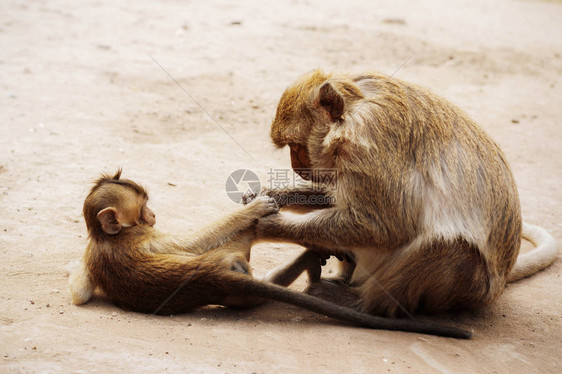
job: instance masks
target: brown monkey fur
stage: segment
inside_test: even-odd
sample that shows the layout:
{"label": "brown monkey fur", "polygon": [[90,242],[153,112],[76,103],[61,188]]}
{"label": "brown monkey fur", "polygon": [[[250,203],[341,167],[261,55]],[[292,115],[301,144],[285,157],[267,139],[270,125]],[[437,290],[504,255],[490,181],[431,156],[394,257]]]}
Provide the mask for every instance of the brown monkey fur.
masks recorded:
{"label": "brown monkey fur", "polygon": [[[551,264],[557,258],[557,249],[551,236],[543,229],[522,223],[517,189],[505,156],[494,141],[460,109],[422,87],[379,74],[344,75],[315,71],[303,76],[286,89],[280,100],[270,134],[275,145],[280,148],[290,145],[292,168],[333,169],[337,170],[337,188],[333,191],[325,188],[321,171],[312,173],[312,185],[293,188],[263,190],[263,194],[275,197],[279,203],[289,195],[324,194],[336,199],[330,207],[301,214],[283,212],[260,219],[256,233],[260,239],[292,242],[313,247],[324,255],[347,253],[356,261],[342,263],[342,275],[338,281],[321,280],[309,286],[308,293],[369,313],[390,316],[420,312],[441,312],[457,308],[475,308],[489,303],[500,295],[506,283],[529,275]],[[522,235],[538,245],[530,254],[518,257]]]}
{"label": "brown monkey fur", "polygon": [[[113,302],[122,308],[145,313],[164,314],[182,313],[204,305],[215,304],[238,307],[256,305],[263,299],[271,299],[296,305],[340,320],[367,327],[420,332],[468,339],[472,334],[459,329],[410,320],[404,321],[390,320],[369,315],[273,284],[258,281],[252,278],[249,264],[250,250],[254,235],[255,221],[278,211],[275,201],[268,197],[260,197],[239,211],[224,218],[188,238],[180,238],[164,234],[154,229],[155,215],[147,206],[148,196],[140,185],[130,180],[120,179],[121,173],[120,169],[114,176],[104,175],[96,182],[85,201],[83,210],[89,236],[89,241],[83,259],[73,264],[69,280],[72,297],[75,304],[82,304],[89,300],[95,288],[99,287]],[[295,264],[286,267],[273,276],[274,283],[289,284],[304,270],[319,268],[317,257],[305,252]],[[319,278],[319,272],[313,273],[309,270],[312,278]]]}

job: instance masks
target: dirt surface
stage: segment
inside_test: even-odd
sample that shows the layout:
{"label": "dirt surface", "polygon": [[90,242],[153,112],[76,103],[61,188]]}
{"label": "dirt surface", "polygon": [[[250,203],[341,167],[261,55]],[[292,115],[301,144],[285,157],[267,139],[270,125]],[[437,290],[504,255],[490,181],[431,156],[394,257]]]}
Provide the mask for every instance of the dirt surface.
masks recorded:
{"label": "dirt surface", "polygon": [[[228,174],[243,167],[255,171],[266,184],[269,170],[289,168],[288,150],[276,151],[269,141],[268,130],[278,99],[285,87],[300,74],[318,67],[328,70],[357,72],[376,70],[425,85],[465,109],[499,142],[512,166],[519,188],[524,220],[547,228],[558,240],[562,239],[562,109],[562,3],[514,0],[449,2],[444,0],[367,2],[281,1],[265,4],[255,0],[242,2],[2,1],[0,5],[0,106],[0,372],[220,372],[238,373],[303,372],[444,372],[553,373],[561,371],[562,294],[561,281],[562,260],[534,277],[509,286],[497,303],[482,311],[431,318],[475,330],[471,341],[353,328],[290,306],[272,303],[246,312],[212,308],[185,315],[163,317],[125,312],[99,296],[80,308],[71,304],[63,266],[81,256],[87,239],[80,208],[93,179],[102,171],[111,172],[122,166],[125,176],[141,182],[152,192],[151,204],[158,216],[157,227],[169,232],[189,232],[237,208],[224,191]],[[253,266],[258,276],[298,255],[300,247],[280,244],[260,244],[253,249]],[[303,279],[294,288],[303,288]]]}

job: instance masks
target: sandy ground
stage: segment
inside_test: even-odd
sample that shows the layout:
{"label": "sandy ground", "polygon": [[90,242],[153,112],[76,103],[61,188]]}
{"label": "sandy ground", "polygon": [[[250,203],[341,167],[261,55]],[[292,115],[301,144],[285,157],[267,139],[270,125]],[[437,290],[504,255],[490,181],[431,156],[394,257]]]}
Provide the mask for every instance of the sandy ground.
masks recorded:
{"label": "sandy ground", "polygon": [[[49,1],[0,2],[0,234],[0,372],[219,372],[238,373],[299,372],[444,372],[552,373],[561,371],[562,300],[561,281],[562,261],[532,278],[510,286],[494,305],[481,311],[432,318],[475,330],[475,339],[468,341],[355,328],[288,306],[273,303],[246,312],[212,308],[185,315],[162,317],[124,312],[100,296],[81,308],[71,305],[63,267],[81,256],[87,239],[80,207],[93,179],[102,171],[111,172],[122,166],[126,175],[150,188],[152,206],[160,218],[157,227],[173,232],[190,231],[238,207],[225,194],[225,180],[234,169],[250,168],[266,182],[268,170],[289,168],[288,151],[275,151],[269,140],[268,129],[280,94],[294,78],[314,68],[355,72],[377,70],[430,87],[470,113],[503,147],[517,179],[525,221],[545,226],[558,240],[562,239],[562,173],[562,3],[511,0],[485,1],[395,1],[371,2],[277,1],[266,5],[254,0],[245,2]],[[292,245],[262,244],[253,249],[254,270],[259,275],[294,257],[301,249]],[[217,120],[217,124],[198,105],[194,99]]]}

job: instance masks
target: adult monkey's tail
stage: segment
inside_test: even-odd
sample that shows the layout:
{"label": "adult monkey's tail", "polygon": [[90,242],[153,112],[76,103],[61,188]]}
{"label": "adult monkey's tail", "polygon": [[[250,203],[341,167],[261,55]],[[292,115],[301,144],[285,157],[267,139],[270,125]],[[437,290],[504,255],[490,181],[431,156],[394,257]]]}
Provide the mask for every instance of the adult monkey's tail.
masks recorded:
{"label": "adult monkey's tail", "polygon": [[523,238],[531,242],[535,247],[532,251],[518,256],[516,263],[514,267],[508,276],[507,282],[513,282],[530,276],[544,269],[553,263],[558,258],[558,250],[554,238],[543,228],[525,223],[523,223],[522,234]]}

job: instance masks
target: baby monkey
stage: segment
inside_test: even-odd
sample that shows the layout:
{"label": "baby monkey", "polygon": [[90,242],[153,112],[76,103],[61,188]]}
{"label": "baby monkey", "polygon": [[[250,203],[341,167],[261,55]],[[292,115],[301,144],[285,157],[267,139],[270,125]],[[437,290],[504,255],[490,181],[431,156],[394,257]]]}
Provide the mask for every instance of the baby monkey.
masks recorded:
{"label": "baby monkey", "polygon": [[69,281],[73,302],[78,305],[88,302],[97,286],[118,306],[133,311],[166,315],[187,312],[195,308],[211,304],[238,307],[258,305],[264,298],[292,304],[340,320],[364,327],[425,333],[466,339],[472,337],[470,332],[437,324],[412,320],[389,319],[373,316],[331,303],[313,296],[292,291],[276,284],[289,284],[305,269],[313,279],[319,277],[318,258],[312,254],[304,254],[300,260],[281,270],[270,278],[275,284],[254,280],[249,264],[250,250],[254,236],[255,225],[260,218],[278,212],[278,208],[274,200],[268,197],[259,197],[239,211],[223,218],[206,228],[185,238],[164,234],[153,228],[156,221],[154,212],[147,206],[148,196],[142,186],[128,179],[121,179],[121,169],[114,175],[102,175],[95,183],[85,201],[83,211],[89,237],[88,244],[83,259],[72,264]]}

